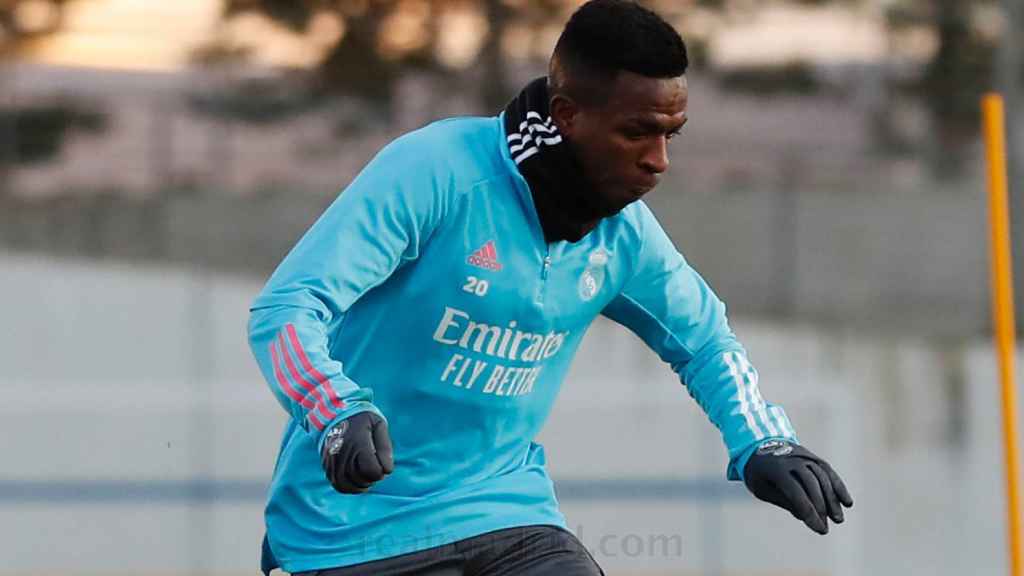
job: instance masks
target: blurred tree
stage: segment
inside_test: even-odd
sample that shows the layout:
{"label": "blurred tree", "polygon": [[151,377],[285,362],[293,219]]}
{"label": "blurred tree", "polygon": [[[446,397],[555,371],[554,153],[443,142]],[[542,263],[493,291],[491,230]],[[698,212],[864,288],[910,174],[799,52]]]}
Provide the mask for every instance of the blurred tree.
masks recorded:
{"label": "blurred tree", "polygon": [[[325,13],[344,22],[344,34],[324,51],[319,63],[319,86],[325,93],[343,93],[360,97],[383,110],[389,110],[397,78],[405,71],[415,69],[443,76],[452,90],[476,89],[483,108],[491,111],[503,105],[515,90],[508,79],[509,54],[540,60],[544,55],[538,46],[547,46],[562,21],[580,0],[222,0],[225,22],[246,14],[258,13],[297,33],[304,33]],[[994,50],[999,37],[984,25],[986,11],[995,8],[998,0],[889,0],[884,3],[888,29],[893,38],[917,31],[934,38],[936,49],[915,75],[885,78],[893,96],[911,98],[928,111],[932,126],[926,142],[911,142],[905,137],[892,133],[892,118],[878,120],[882,140],[895,143],[895,149],[928,151],[940,170],[955,170],[963,148],[973,141],[977,128],[977,96],[992,86]],[[748,91],[760,95],[782,92],[809,93],[819,88],[812,65],[793,61],[776,67],[749,67],[728,71],[715,71],[726,89]],[[747,0],[640,0],[683,23],[697,10],[731,19],[749,17],[765,5]],[[454,63],[444,57],[445,39],[460,32],[449,30],[447,16],[457,10],[477,15],[483,37],[469,58]],[[687,36],[694,48],[695,66],[707,64],[707,30]],[[878,0],[787,0],[793,4],[809,6],[878,4]]]}
{"label": "blurred tree", "polygon": [[64,6],[70,0],[0,0],[0,59],[14,56],[29,43],[57,31],[62,23]]}
{"label": "blurred tree", "polygon": [[[47,161],[57,156],[68,134],[74,130],[101,131],[106,127],[105,116],[94,106],[66,96],[51,102],[35,102],[23,104],[15,101],[0,100],[0,182],[8,181],[4,174],[14,165]],[[0,62],[12,60],[31,48],[34,42],[40,42],[61,28],[66,3],[74,0],[0,0]],[[4,94],[3,84],[12,83],[13,68],[3,67],[0,71],[0,95]]]}
{"label": "blurred tree", "polygon": [[[814,0],[790,0],[796,4],[820,6],[838,4],[883,6],[891,46],[899,46],[912,37],[911,43],[932,42],[934,47],[927,59],[909,74],[905,66],[889,67],[883,81],[890,101],[880,109],[873,124],[878,141],[889,152],[925,153],[935,170],[943,175],[958,172],[967,156],[962,153],[975,142],[978,130],[978,102],[981,94],[995,86],[994,63],[1000,38],[1010,33],[1013,26],[1006,22],[1000,31],[999,0]],[[781,92],[804,93],[817,89],[817,78],[811,67],[793,62],[771,67],[749,67],[715,72],[724,88],[761,95]],[[899,100],[907,100],[926,111],[930,127],[923,139],[902,133],[897,116],[906,109],[898,105]],[[741,17],[751,17],[763,6],[743,0],[700,0],[701,5],[716,12]]]}
{"label": "blurred tree", "polygon": [[[452,89],[466,89],[470,83],[459,81],[472,76],[482,106],[492,110],[505,104],[514,90],[507,78],[507,44],[510,32],[538,31],[572,8],[570,0],[223,0],[223,19],[228,23],[245,14],[260,14],[298,34],[307,33],[318,17],[327,14],[343,22],[344,32],[336,42],[325,50],[319,62],[319,88],[324,92],[356,96],[383,109],[389,108],[397,80],[404,71],[419,70],[441,76]],[[452,54],[452,34],[465,38],[478,34],[480,38],[469,54]],[[211,50],[207,47],[201,56],[220,55],[236,58],[241,54],[229,48]],[[537,36],[528,34],[524,40],[535,40]],[[457,31],[449,30],[454,25],[463,26]]]}
{"label": "blurred tree", "polygon": [[63,97],[51,102],[11,107],[0,107],[0,125],[11,126],[15,135],[10,150],[14,163],[21,164],[31,164],[44,162],[53,159],[60,151],[64,141],[70,132],[77,131],[88,133],[102,132],[107,126],[107,116],[95,107],[68,97]]}
{"label": "blurred tree", "polygon": [[805,62],[793,61],[774,66],[743,66],[717,72],[718,82],[722,88],[729,91],[742,92],[764,96],[782,93],[793,94],[812,94],[821,90],[821,84],[814,73],[813,66]]}
{"label": "blurred tree", "polygon": [[899,34],[915,28],[930,31],[935,39],[936,47],[933,54],[920,73],[906,80],[894,80],[896,90],[912,96],[922,103],[929,113],[931,127],[929,140],[924,146],[937,172],[947,174],[959,171],[965,158],[963,151],[974,143],[979,128],[978,111],[980,95],[994,88],[996,48],[1000,40],[1000,30],[986,22],[985,15],[996,13],[998,6],[994,0],[901,0],[889,6],[887,20],[891,33]]}

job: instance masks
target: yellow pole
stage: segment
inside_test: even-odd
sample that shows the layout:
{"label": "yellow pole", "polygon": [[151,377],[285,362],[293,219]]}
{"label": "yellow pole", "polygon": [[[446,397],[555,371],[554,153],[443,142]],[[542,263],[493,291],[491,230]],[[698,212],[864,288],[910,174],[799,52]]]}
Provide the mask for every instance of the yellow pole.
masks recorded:
{"label": "yellow pole", "polygon": [[990,93],[983,96],[982,105],[984,133],[987,156],[991,238],[992,287],[994,326],[1000,373],[1007,498],[1008,541],[1009,545],[1011,576],[1022,576],[1021,527],[1019,511],[1019,470],[1016,415],[1017,405],[1014,375],[1015,328],[1010,245],[1004,111],[1003,100],[999,94]]}

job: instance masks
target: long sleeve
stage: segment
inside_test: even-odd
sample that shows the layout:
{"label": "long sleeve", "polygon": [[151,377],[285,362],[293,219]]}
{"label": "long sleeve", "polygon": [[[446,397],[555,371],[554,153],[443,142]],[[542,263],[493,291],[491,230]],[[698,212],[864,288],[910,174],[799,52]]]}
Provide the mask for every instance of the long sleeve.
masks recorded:
{"label": "long sleeve", "polygon": [[322,432],[335,422],[364,410],[375,410],[372,391],[347,377],[342,363],[330,356],[329,334],[341,324],[347,311],[363,294],[383,282],[404,263],[414,260],[442,217],[449,182],[419,148],[408,143],[408,136],[387,146],[338,197],[283,260],[252,305],[248,329],[251,348],[264,377],[280,404],[303,428],[321,440]]}
{"label": "long sleeve", "polygon": [[759,390],[757,372],[748,360],[746,352],[729,327],[724,305],[695,270],[688,265],[646,206],[638,202],[641,248],[634,274],[620,293],[603,311],[604,315],[632,330],[677,373],[690,394],[721,433],[730,457],[727,478],[741,481],[743,467],[757,446],[767,439],[786,439],[796,442],[795,433],[783,409],[764,400]]}

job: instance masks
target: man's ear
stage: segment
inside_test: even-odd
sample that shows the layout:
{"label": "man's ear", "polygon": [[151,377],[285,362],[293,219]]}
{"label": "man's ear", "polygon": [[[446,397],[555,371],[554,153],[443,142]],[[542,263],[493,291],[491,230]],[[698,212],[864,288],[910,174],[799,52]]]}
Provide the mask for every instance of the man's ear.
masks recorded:
{"label": "man's ear", "polygon": [[555,124],[560,132],[567,137],[572,137],[578,118],[580,107],[573,99],[565,95],[557,94],[551,98],[549,105],[550,113]]}

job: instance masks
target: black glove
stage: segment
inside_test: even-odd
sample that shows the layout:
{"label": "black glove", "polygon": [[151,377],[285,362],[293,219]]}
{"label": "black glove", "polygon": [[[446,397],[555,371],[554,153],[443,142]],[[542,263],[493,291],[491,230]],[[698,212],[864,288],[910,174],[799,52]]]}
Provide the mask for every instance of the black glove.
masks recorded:
{"label": "black glove", "polygon": [[788,510],[811,529],[820,534],[827,534],[829,529],[827,519],[831,518],[836,524],[844,521],[842,506],[852,507],[853,501],[844,483],[829,464],[800,445],[773,439],[761,445],[749,459],[744,468],[744,481],[749,490],[758,498]]}
{"label": "black glove", "polygon": [[327,479],[337,491],[347,494],[359,494],[367,491],[372,484],[382,479],[393,471],[394,467],[392,447],[385,420],[373,412],[360,412],[335,424],[328,432],[322,449],[321,460]]}

